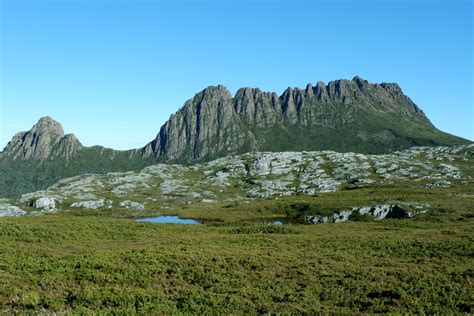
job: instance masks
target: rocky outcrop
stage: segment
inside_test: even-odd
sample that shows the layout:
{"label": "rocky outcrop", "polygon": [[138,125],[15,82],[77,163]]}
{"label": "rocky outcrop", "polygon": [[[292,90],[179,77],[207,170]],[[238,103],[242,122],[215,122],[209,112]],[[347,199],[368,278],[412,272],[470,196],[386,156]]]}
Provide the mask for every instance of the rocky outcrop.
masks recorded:
{"label": "rocky outcrop", "polygon": [[141,203],[133,201],[127,200],[126,200],[119,203],[120,206],[125,208],[128,209],[137,210],[141,211],[145,209],[144,205]]}
{"label": "rocky outcrop", "polygon": [[349,210],[344,210],[330,215],[308,216],[306,217],[306,221],[311,224],[326,223],[336,223],[345,222],[351,220],[351,218],[356,221],[360,215],[367,215],[376,220],[406,218],[411,217],[415,215],[415,213],[402,207],[399,205],[373,205],[375,206],[354,207]]}
{"label": "rocky outcrop", "polygon": [[45,211],[50,211],[55,210],[56,206],[55,200],[53,198],[49,197],[41,197],[36,200],[34,206],[35,208],[44,210]]}
{"label": "rocky outcrop", "polygon": [[27,214],[27,212],[16,206],[4,203],[0,203],[0,217],[9,217],[22,216]]}
{"label": "rocky outcrop", "polygon": [[279,151],[322,150],[353,151],[367,153],[381,153],[423,144],[430,145],[453,143],[466,143],[464,140],[442,133],[435,129],[421,109],[406,96],[398,85],[394,83],[371,84],[360,77],[356,77],[352,80],[343,80],[331,81],[326,85],[319,81],[315,86],[308,84],[305,89],[289,88],[280,95],[254,88],[241,88],[233,97],[224,86],[212,86],[205,89],[186,102],[180,110],[170,117],[154,140],[142,149],[142,155],[162,160],[187,161],[209,160],[213,158],[252,151]]}
{"label": "rocky outcrop", "polygon": [[17,133],[7,145],[1,154],[14,159],[27,159],[44,160],[55,156],[67,159],[71,158],[75,153],[83,148],[82,144],[79,141],[73,134],[64,135],[64,131],[60,123],[49,117],[42,117],[29,131]]}
{"label": "rocky outcrop", "polygon": [[92,209],[98,209],[104,207],[111,208],[112,206],[112,202],[108,200],[104,199],[99,200],[85,201],[76,202],[72,204],[71,203],[71,207],[77,208]]}
{"label": "rocky outcrop", "polygon": [[[185,205],[197,203],[239,203],[262,198],[278,199],[282,196],[295,195],[317,195],[335,191],[399,186],[411,183],[411,187],[429,190],[451,186],[462,187],[473,183],[471,166],[474,158],[474,144],[466,146],[442,147],[419,147],[384,155],[369,155],[357,153],[341,153],[330,151],[308,152],[274,152],[248,153],[237,156],[220,158],[209,162],[190,165],[158,164],[146,167],[139,171],[123,172],[113,172],[106,174],[87,174],[61,180],[46,190],[25,194],[18,201],[0,199],[0,205],[27,207],[30,215],[45,213],[54,207],[58,210],[112,208],[116,211],[130,210],[137,211],[181,208]],[[379,204],[350,208],[332,213],[314,213],[310,210],[304,214],[314,216],[307,221],[312,223],[341,222],[349,220],[365,220],[364,216],[376,219],[410,216],[430,208],[415,202],[397,199]],[[2,214],[27,215],[19,210],[5,207]],[[30,207],[37,207],[39,211],[30,211]]]}
{"label": "rocky outcrop", "polygon": [[[57,208],[70,209],[67,207],[90,209],[113,208],[118,211],[129,210],[138,211],[175,208],[194,203],[209,203],[238,202],[264,198],[278,199],[282,196],[297,195],[317,195],[332,191],[383,187],[409,184],[426,190],[443,187],[447,184],[460,187],[473,183],[471,166],[474,156],[474,145],[449,147],[418,147],[386,155],[369,155],[354,153],[341,153],[329,151],[311,152],[274,152],[252,153],[236,156],[220,158],[209,162],[190,165],[156,164],[135,172],[114,172],[102,175],[89,174],[61,180],[46,190],[25,194],[17,201],[19,207],[41,207],[57,202]],[[316,213],[309,213],[312,217],[306,221],[314,223],[339,222],[350,220],[357,220],[358,215],[379,219],[409,216],[421,212],[430,207],[411,201],[405,206],[404,201],[395,200],[387,203],[351,208],[324,215]],[[0,200],[0,204],[15,204],[10,200]]]}

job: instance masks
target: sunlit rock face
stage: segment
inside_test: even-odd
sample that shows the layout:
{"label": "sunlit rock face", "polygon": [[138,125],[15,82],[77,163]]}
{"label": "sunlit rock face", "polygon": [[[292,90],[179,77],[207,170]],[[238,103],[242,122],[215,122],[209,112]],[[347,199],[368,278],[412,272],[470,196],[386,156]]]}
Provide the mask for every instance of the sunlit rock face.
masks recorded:
{"label": "sunlit rock face", "polygon": [[79,140],[72,134],[64,135],[64,131],[60,123],[49,117],[42,117],[29,131],[17,133],[7,145],[2,153],[6,156],[16,159],[28,159],[45,160],[53,156],[68,159],[74,155],[78,151],[82,149],[83,147]]}

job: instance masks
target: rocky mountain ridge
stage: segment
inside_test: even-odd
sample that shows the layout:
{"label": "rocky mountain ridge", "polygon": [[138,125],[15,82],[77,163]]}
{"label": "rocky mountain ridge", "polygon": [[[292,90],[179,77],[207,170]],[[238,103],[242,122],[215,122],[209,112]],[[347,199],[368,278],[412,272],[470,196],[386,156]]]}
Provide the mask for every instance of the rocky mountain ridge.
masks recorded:
{"label": "rocky mountain ridge", "polygon": [[434,127],[420,108],[405,95],[397,84],[391,83],[372,84],[358,76],[351,80],[336,80],[328,83],[318,82],[315,86],[308,84],[305,89],[288,88],[280,96],[273,92],[264,92],[256,88],[243,88],[238,90],[234,96],[222,85],[208,87],[186,102],[162,127],[154,140],[142,148],[119,151],[98,146],[86,147],[72,134],[65,135],[61,124],[49,117],[42,118],[29,131],[16,134],[0,154],[0,196],[8,197],[45,188],[60,179],[84,173],[102,173],[116,171],[137,170],[157,162],[176,163],[191,163],[251,152],[313,151],[326,150],[375,154],[392,152],[415,146],[431,146],[465,144],[471,143],[461,138],[441,132]]}
{"label": "rocky mountain ridge", "polygon": [[191,99],[163,125],[157,137],[142,150],[143,155],[165,161],[202,161],[233,154],[238,154],[253,151],[320,150],[354,151],[364,153],[381,153],[403,149],[416,145],[443,145],[455,143],[462,144],[463,140],[441,132],[434,127],[421,109],[404,94],[398,84],[393,83],[371,84],[358,76],[351,80],[341,80],[331,81],[326,85],[320,81],[314,87],[309,83],[305,89],[287,88],[280,97],[275,92],[264,92],[257,88],[241,88],[234,96],[222,85],[208,87]]}
{"label": "rocky mountain ridge", "polygon": [[[372,84],[357,76],[350,80],[342,80],[330,81],[327,85],[320,81],[314,87],[309,83],[305,89],[288,88],[280,96],[273,92],[264,92],[257,88],[240,88],[233,97],[228,89],[221,85],[207,87],[185,103],[161,128],[156,138],[144,147],[126,151],[132,159],[138,156],[166,161],[193,161],[208,160],[224,156],[252,151],[268,151],[289,150],[315,150],[338,149],[342,151],[350,151],[351,143],[367,143],[354,152],[375,153],[407,148],[411,145],[440,145],[469,143],[468,141],[436,130],[424,113],[408,96],[404,95],[398,84],[394,83]],[[73,134],[65,135],[61,124],[50,117],[42,117],[29,131],[17,133],[2,151],[2,156],[14,159],[27,159],[44,160],[56,157],[69,159],[85,148]],[[309,143],[303,134],[301,146],[281,139],[280,144],[273,144],[267,138],[276,130],[290,137],[294,128],[302,130],[306,134],[311,134],[315,128],[320,133],[319,137],[311,137]],[[400,135],[394,133],[394,129],[400,125],[400,121],[416,126],[419,132],[426,128],[433,134],[425,135],[402,135],[409,139],[399,139]],[[334,148],[342,141],[337,139],[337,133],[346,128],[350,131],[340,148]],[[384,124],[375,124],[379,129],[371,130],[370,118],[382,120]],[[370,147],[370,142],[386,143],[390,146],[377,149]],[[328,132],[334,132],[334,136],[328,139]],[[98,145],[98,149],[109,150]],[[321,127],[327,132],[320,132]]]}

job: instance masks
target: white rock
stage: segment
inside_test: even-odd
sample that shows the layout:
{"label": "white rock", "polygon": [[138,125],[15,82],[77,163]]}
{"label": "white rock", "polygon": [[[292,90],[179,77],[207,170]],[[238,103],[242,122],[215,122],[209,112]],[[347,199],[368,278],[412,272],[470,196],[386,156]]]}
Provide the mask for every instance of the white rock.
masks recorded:
{"label": "white rock", "polygon": [[373,206],[355,207],[349,210],[343,210],[343,211],[334,213],[332,216],[306,216],[306,221],[311,224],[324,223],[329,223],[327,222],[336,223],[344,222],[348,221],[350,216],[355,212],[372,216],[377,220],[381,220],[387,218],[398,218],[411,217],[415,215],[412,212],[408,211],[397,205],[377,205]]}
{"label": "white rock", "polygon": [[71,205],[71,207],[83,208],[88,209],[97,209],[106,206],[107,208],[111,208],[112,206],[112,201],[111,201],[104,199],[100,199],[102,200],[90,201],[86,201],[76,202]]}
{"label": "white rock", "polygon": [[38,209],[42,209],[45,211],[50,211],[55,210],[56,204],[55,206],[55,201],[53,198],[49,197],[41,197],[35,201],[35,203],[34,207]]}
{"label": "white rock", "polygon": [[426,184],[425,187],[428,188],[446,188],[451,186],[451,182],[444,180],[438,180],[431,183]]}
{"label": "white rock", "polygon": [[138,202],[127,200],[121,202],[118,204],[122,207],[124,207],[127,209],[139,210],[143,210],[145,209],[144,205]]}
{"label": "white rock", "polygon": [[204,203],[214,203],[215,201],[216,200],[208,199],[202,199],[201,202]]}
{"label": "white rock", "polygon": [[0,204],[0,217],[22,216],[26,214],[27,214],[27,212],[19,208],[19,207],[8,204]]}

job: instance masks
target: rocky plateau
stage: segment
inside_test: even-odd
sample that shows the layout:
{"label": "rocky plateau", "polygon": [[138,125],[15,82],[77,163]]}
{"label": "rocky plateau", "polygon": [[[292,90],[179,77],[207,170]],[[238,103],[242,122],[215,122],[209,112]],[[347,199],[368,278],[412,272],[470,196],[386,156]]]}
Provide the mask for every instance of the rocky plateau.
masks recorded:
{"label": "rocky plateau", "polygon": [[[203,203],[240,202],[298,194],[316,195],[348,188],[371,187],[394,184],[415,183],[416,187],[428,190],[433,188],[472,184],[471,168],[474,158],[474,144],[450,147],[415,147],[390,154],[374,155],[355,153],[340,153],[332,151],[298,152],[258,152],[216,159],[212,161],[193,165],[159,164],[146,167],[139,171],[115,172],[104,174],[86,174],[60,180],[45,190],[25,194],[16,200],[2,200],[0,204],[0,216],[20,216],[37,215],[53,211],[70,211],[76,209],[91,210],[110,209],[128,211],[162,211],[190,204]],[[403,208],[403,205],[379,205],[371,206],[361,205],[326,218],[316,216],[306,219],[311,223],[334,222],[345,221],[356,211],[362,214],[368,214],[380,219],[387,217],[397,208]],[[412,216],[414,212],[404,212],[406,216]],[[425,211],[428,207],[422,207],[419,211]]]}

